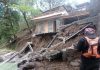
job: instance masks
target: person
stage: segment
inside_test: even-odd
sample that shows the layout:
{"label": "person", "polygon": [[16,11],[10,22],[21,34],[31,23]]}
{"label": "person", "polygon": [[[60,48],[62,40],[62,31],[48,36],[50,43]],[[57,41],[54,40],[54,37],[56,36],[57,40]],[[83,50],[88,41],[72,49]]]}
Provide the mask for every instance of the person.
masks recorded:
{"label": "person", "polygon": [[76,46],[74,46],[74,50],[75,49],[80,52],[81,52],[81,59],[80,70],[99,70],[100,58],[100,39],[97,34],[96,29],[94,26],[88,26],[88,27],[84,29],[84,34],[82,38],[81,38]]}

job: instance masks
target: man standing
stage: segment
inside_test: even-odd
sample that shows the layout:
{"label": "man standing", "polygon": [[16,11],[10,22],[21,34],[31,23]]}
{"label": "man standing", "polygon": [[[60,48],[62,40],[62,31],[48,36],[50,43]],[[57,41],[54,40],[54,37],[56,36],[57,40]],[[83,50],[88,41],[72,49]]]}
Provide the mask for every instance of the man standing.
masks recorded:
{"label": "man standing", "polygon": [[81,52],[81,61],[80,70],[99,70],[100,58],[100,40],[96,33],[96,29],[94,27],[90,26],[86,28],[85,27],[84,34],[83,38],[80,39],[77,45],[78,46],[73,47],[76,49],[80,52]]}

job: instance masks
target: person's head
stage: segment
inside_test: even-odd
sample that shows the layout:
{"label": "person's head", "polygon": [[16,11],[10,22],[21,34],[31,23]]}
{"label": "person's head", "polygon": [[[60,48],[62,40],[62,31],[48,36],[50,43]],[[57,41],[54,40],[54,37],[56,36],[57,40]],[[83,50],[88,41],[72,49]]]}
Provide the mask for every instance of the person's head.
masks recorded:
{"label": "person's head", "polygon": [[85,28],[84,33],[84,35],[92,39],[96,38],[97,37],[96,30],[95,26],[87,26],[89,27]]}

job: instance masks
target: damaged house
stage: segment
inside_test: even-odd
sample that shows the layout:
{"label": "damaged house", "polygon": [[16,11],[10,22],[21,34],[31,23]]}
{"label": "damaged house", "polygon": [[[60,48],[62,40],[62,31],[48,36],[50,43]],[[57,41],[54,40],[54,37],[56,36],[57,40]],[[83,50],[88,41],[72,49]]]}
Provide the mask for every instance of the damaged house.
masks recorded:
{"label": "damaged house", "polygon": [[62,5],[64,6],[61,6],[54,8],[50,10],[48,10],[42,13],[41,15],[34,17],[34,19],[33,19],[36,24],[37,24],[35,32],[36,34],[47,33],[53,33],[58,32],[61,26],[64,25],[71,23],[74,21],[76,21],[82,19],[83,19],[89,16],[89,12],[88,12],[84,9],[80,8],[83,10],[75,9],[72,7],[68,5],[69,6]]}

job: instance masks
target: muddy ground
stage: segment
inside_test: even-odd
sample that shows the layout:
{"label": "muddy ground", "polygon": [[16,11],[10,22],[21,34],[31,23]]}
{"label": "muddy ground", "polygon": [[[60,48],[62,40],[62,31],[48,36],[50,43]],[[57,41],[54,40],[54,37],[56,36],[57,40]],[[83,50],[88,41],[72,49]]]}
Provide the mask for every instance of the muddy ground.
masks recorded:
{"label": "muddy ground", "polygon": [[[52,61],[50,61],[46,59],[45,59],[41,61],[32,61],[34,62],[31,62],[35,64],[34,69],[35,70],[79,70],[80,58],[79,60],[80,54],[78,52],[70,50],[71,51],[67,51],[67,54],[64,56],[66,56],[69,57],[65,60],[64,61],[62,56],[61,59],[56,59]],[[40,50],[42,49],[40,48],[47,48],[48,42],[49,44],[54,37],[53,35],[49,35],[37,36],[33,38],[32,39],[31,35],[27,35],[29,36],[25,36],[25,38],[21,39],[19,43],[18,41],[18,44],[19,48],[17,47],[18,50],[20,47],[20,49],[23,48],[23,47],[27,41],[32,41],[33,47],[34,52],[36,52]],[[69,37],[75,33],[79,30],[83,28],[86,24],[75,24],[73,25],[72,25],[66,28],[66,29],[59,33],[58,37],[64,37],[68,38]],[[63,43],[59,45],[58,46],[53,48],[53,50],[61,50],[67,47],[69,47],[73,44],[77,44],[77,43],[82,36],[82,33],[81,33],[77,35],[70,39],[71,40],[66,41],[65,45],[64,43]],[[52,45],[54,45],[62,41],[61,39],[57,38],[53,43]],[[68,53],[68,56],[67,55]]]}

